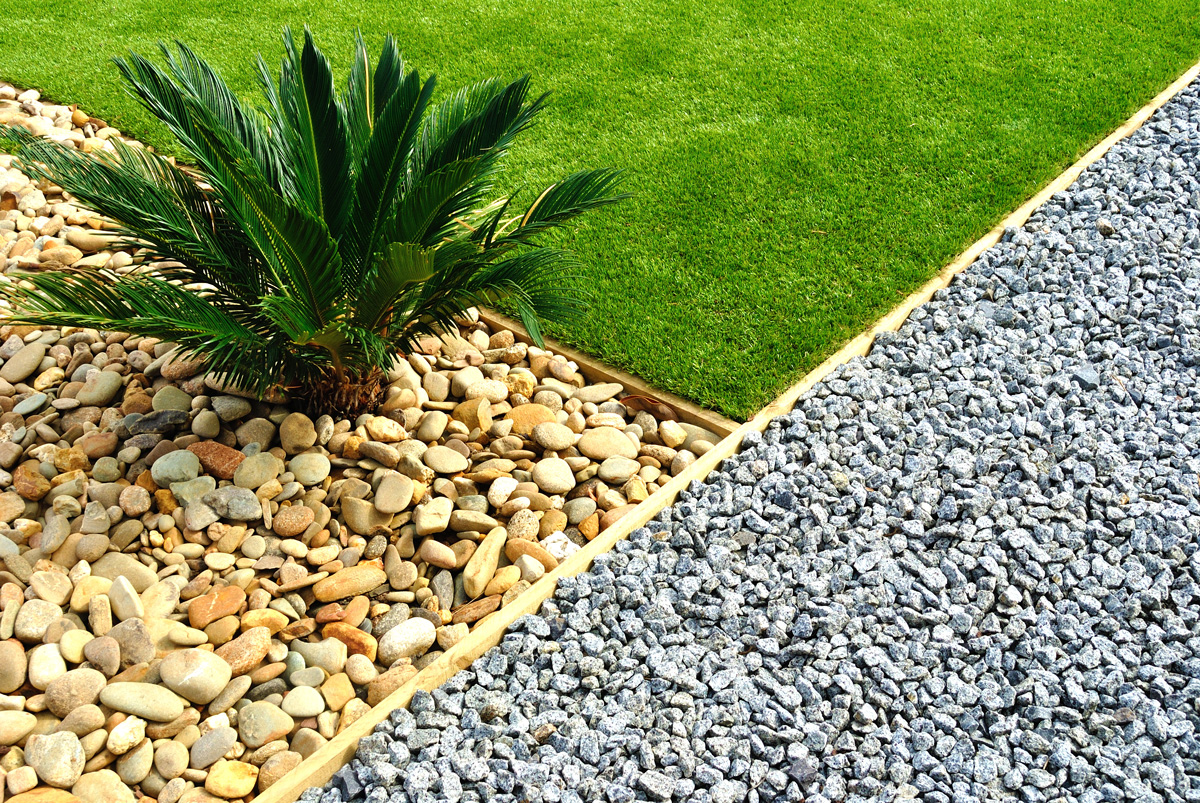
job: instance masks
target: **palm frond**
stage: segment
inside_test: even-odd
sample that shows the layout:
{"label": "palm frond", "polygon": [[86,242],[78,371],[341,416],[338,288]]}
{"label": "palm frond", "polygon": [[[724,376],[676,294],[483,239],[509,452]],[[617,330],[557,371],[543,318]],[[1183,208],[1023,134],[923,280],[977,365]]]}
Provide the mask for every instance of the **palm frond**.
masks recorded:
{"label": "palm frond", "polygon": [[[446,172],[459,163],[471,165],[470,180],[462,182],[453,194],[448,194],[424,236],[424,242],[433,242],[456,233],[458,219],[483,205],[493,188],[491,181],[500,160],[506,153],[514,138],[529,127],[536,116],[544,108],[546,95],[526,104],[529,77],[523,77],[503,87],[484,102],[476,113],[462,120],[452,128],[447,125],[438,126],[445,130],[438,140],[430,143],[428,153],[422,154],[423,160],[415,166],[413,185],[417,188],[425,178]],[[494,88],[487,86],[476,99],[476,103]],[[460,112],[456,111],[446,117],[456,117]]]}
{"label": "palm frond", "polygon": [[435,171],[454,161],[481,157],[481,170],[490,167],[505,154],[513,139],[531,125],[534,119],[544,108],[548,95],[543,95],[528,104],[529,76],[522,77],[506,85],[496,81],[485,81],[463,94],[460,104],[457,96],[447,101],[452,105],[437,118],[432,117],[422,140],[422,148],[414,165],[415,171],[419,174]]}
{"label": "palm frond", "polygon": [[386,240],[396,242],[410,242],[432,247],[443,239],[443,233],[450,229],[459,197],[470,191],[477,167],[477,160],[460,160],[447,165],[437,172],[425,176],[400,200],[386,231]]}
{"label": "palm frond", "polygon": [[375,106],[376,91],[373,71],[370,62],[370,56],[360,32],[356,32],[354,59],[348,78],[346,90],[343,96],[343,104],[346,110],[348,140],[354,152],[355,162],[359,161],[373,131],[377,114]]}
{"label": "palm frond", "polygon": [[9,134],[19,147],[20,166],[28,175],[54,181],[92,209],[118,223],[119,242],[132,243],[145,249],[149,258],[179,262],[175,276],[186,281],[213,285],[229,296],[244,302],[255,302],[262,291],[262,276],[254,264],[254,254],[241,228],[228,219],[224,209],[198,187],[192,179],[161,156],[114,140],[115,155],[100,153],[93,156],[35,136],[16,127]]}
{"label": "palm frond", "polygon": [[[190,92],[176,84],[165,71],[137,53],[131,52],[127,58],[117,58],[113,61],[129,85],[128,90],[145,108],[161,120],[195,161],[206,179],[222,171],[221,156],[212,152],[197,126],[199,111],[216,126],[227,125],[217,112],[208,109],[203,97],[193,97]],[[254,161],[254,150],[239,141],[240,148],[248,160]],[[238,135],[230,130],[229,139],[236,140]],[[255,165],[257,172],[262,173],[262,166]]]}
{"label": "palm frond", "polygon": [[215,187],[222,203],[261,255],[277,293],[292,296],[307,314],[311,330],[318,331],[333,318],[342,292],[341,261],[337,246],[323,221],[301,207],[290,205],[264,181],[244,154],[244,149],[222,129],[197,110],[198,128],[209,150],[218,156],[221,166]]}
{"label": "palm frond", "polygon": [[382,251],[377,266],[366,285],[355,311],[355,319],[361,326],[374,331],[385,327],[387,318],[395,301],[407,287],[424,283],[435,274],[435,255],[433,249],[424,249],[414,243],[390,243]]}
{"label": "palm frond", "polygon": [[435,333],[436,329],[452,326],[454,317],[470,306],[494,306],[501,303],[512,303],[536,344],[542,343],[539,319],[555,321],[567,320],[585,306],[584,295],[580,288],[572,287],[566,278],[576,267],[574,259],[568,252],[547,248],[539,248],[496,262],[462,259],[447,264],[425,283],[402,292],[395,304],[398,318],[402,311],[409,322],[408,327],[389,335],[398,348],[408,347],[419,337]]}
{"label": "palm frond", "polygon": [[124,331],[177,343],[187,356],[204,356],[210,369],[226,374],[241,386],[265,391],[279,374],[285,353],[266,333],[252,330],[208,301],[206,297],[152,276],[119,277],[106,272],[63,271],[34,274],[0,287],[0,293],[12,306],[6,317],[9,322],[41,326],[72,326]]}
{"label": "palm frond", "polygon": [[453,134],[468,121],[481,115],[492,100],[503,91],[506,85],[502,79],[490,78],[460,88],[439,103],[431,107],[424,121],[413,159],[414,172],[420,174],[429,170],[434,153],[446,143]]}
{"label": "palm frond", "polygon": [[390,34],[386,37],[377,66],[372,69],[369,52],[363,40],[360,32],[356,32],[354,62],[351,68],[343,101],[347,114],[347,128],[349,140],[354,152],[355,164],[360,163],[385,105],[396,93],[405,77],[404,66],[394,40]]}
{"label": "palm frond", "polygon": [[[435,84],[433,77],[422,83],[416,71],[408,73],[379,115],[364,154],[355,189],[352,218],[342,245],[348,275],[347,287],[356,288],[384,242],[385,229],[402,195],[407,177],[407,164],[422,118]],[[413,241],[403,237],[389,237],[387,241]]]}
{"label": "palm frond", "polygon": [[303,44],[298,52],[290,30],[284,29],[285,54],[280,71],[279,99],[282,104],[285,142],[290,152],[291,165],[296,174],[296,195],[313,216],[323,219],[334,237],[338,237],[350,211],[349,201],[354,183],[350,146],[347,135],[345,111],[338,100],[328,59],[316,47],[310,30],[305,27]]}
{"label": "palm frond", "polygon": [[270,125],[270,120],[259,111],[240,100],[210,66],[178,39],[175,43],[178,52],[174,53],[164,44],[159,45],[176,85],[209,111],[246,149],[258,165],[260,171],[269,184],[285,197],[293,197],[295,193],[295,178],[278,134]]}
{"label": "palm frond", "polygon": [[548,230],[558,227],[588,211],[624,200],[632,196],[617,190],[623,179],[623,171],[611,169],[600,169],[574,173],[544,190],[510,229],[495,231],[484,240],[485,247],[502,242],[517,242],[531,245],[534,237]]}

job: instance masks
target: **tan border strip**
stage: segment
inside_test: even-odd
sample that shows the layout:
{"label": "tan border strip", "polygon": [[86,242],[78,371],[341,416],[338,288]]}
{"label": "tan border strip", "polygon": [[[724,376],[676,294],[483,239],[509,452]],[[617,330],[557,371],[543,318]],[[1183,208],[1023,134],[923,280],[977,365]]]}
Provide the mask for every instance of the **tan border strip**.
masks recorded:
{"label": "tan border strip", "polygon": [[[626,390],[636,395],[650,396],[674,408],[684,422],[694,424],[724,437],[737,428],[739,423],[697,405],[690,401],[674,394],[653,388],[640,378],[619,369],[613,368],[584,353],[549,338],[543,338],[546,348],[577,363],[587,377],[593,381],[616,382],[622,384]],[[531,343],[533,339],[519,322],[500,313],[487,309],[480,309],[480,319],[492,327],[510,329],[522,342]]]}
{"label": "tan border strip", "polygon": [[325,784],[334,773],[353,758],[359,739],[371,733],[394,709],[407,705],[417,690],[432,691],[497,643],[517,617],[538,611],[542,602],[553,594],[558,579],[587,571],[597,555],[607,552],[633,530],[644,525],[671,503],[694,480],[702,480],[723,460],[737,452],[745,435],[753,431],[764,432],[771,420],[791,410],[797,399],[839,366],[868,353],[877,332],[897,330],[916,307],[924,303],[999,239],[1006,227],[1022,226],[1034,210],[1056,193],[1065,189],[1090,165],[1098,160],[1117,142],[1136,130],[1161,106],[1200,75],[1200,61],[1098,145],[954,260],[935,277],[871,327],[846,345],[734,431],[682,473],[511,603],[482,621],[468,637],[449,650],[257,798],[256,803],[293,803],[305,789]]}

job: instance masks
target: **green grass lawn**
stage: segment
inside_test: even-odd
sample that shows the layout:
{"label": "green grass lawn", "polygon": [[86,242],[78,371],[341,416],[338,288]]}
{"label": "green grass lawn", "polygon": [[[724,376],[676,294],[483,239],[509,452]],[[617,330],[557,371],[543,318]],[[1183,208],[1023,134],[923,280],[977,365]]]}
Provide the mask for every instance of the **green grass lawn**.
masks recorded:
{"label": "green grass lawn", "polygon": [[747,417],[888,309],[1200,58],[1200,6],[1193,0],[932,0],[918,4],[893,0],[779,1],[721,0],[467,0],[324,2],[269,0],[200,3],[158,0],[64,0],[13,5],[0,32],[0,77],[80,106],[146,141],[162,146],[166,139],[122,89],[109,58],[131,47],[146,52],[161,38],[181,38],[220,68],[236,89],[253,92],[251,57],[259,50],[277,64],[280,26],[309,24],[344,75],[355,28],[362,27],[375,53],[384,32],[394,32],[409,63],[453,86],[486,76],[532,73],[535,91],[553,91],[553,107],[510,162],[514,183],[534,185],[571,169],[614,165],[628,168],[636,199],[587,220],[572,243],[587,265],[583,283],[594,293],[592,311],[576,325],[552,333],[644,378],[734,417]]}

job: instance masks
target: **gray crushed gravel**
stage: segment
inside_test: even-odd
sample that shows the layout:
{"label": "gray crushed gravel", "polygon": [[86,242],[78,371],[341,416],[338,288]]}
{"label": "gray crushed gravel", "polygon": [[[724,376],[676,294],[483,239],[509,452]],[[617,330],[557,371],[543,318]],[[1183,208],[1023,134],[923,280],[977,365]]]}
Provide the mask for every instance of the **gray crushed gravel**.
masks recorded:
{"label": "gray crushed gravel", "polygon": [[1061,801],[1200,801],[1200,502],[1200,382],[1200,92],[1192,86],[1014,231],[870,353],[839,370],[676,504],[577,579],[565,580],[539,617],[527,617],[469,670],[390,716],[328,787],[305,792],[308,803],[439,801],[712,801]]}

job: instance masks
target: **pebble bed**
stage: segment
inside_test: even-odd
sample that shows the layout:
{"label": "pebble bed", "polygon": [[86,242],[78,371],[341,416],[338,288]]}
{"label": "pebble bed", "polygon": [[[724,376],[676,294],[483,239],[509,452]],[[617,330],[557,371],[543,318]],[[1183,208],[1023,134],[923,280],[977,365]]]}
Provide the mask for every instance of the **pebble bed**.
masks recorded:
{"label": "pebble bed", "polygon": [[432,694],[420,693],[360,744],[357,757],[324,788],[305,791],[306,803],[435,801],[807,801],[1145,801],[1200,800],[1200,586],[1200,432],[1197,329],[1200,319],[1200,93],[1193,85],[988,252],[896,332],[880,336],[870,356],[843,366],[664,513],[576,578],[564,579],[540,616],[522,618],[498,646]]}
{"label": "pebble bed", "polygon": [[[172,344],[118,332],[0,325],[0,794],[20,803],[191,803],[248,799],[264,791],[531,586],[713,447],[719,435],[677,420],[673,411],[614,382],[592,382],[566,357],[519,342],[512,331],[489,327],[468,313],[456,332],[422,340],[413,352],[394,361],[378,411],[351,420],[297,413],[280,397],[266,402],[243,398],[197,361],[180,359]],[[9,156],[0,154],[0,283],[63,267],[131,272],[147,269],[139,249],[115,241],[104,221],[53,184],[32,181]],[[0,84],[0,125],[11,124],[86,151],[105,151],[119,132],[74,107],[41,102],[38,92]]]}

